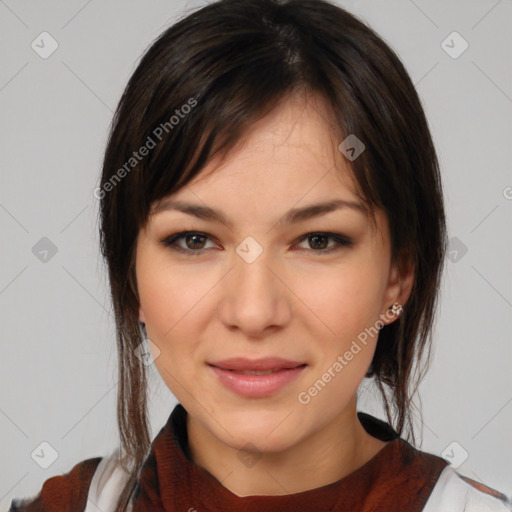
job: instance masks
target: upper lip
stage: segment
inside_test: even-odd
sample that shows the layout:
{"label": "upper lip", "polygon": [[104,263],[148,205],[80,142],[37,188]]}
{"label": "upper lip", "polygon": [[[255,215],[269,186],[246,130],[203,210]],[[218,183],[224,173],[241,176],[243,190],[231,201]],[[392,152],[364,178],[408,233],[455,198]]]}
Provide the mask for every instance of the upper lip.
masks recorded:
{"label": "upper lip", "polygon": [[246,358],[238,357],[236,358],[232,358],[220,361],[211,362],[207,364],[226,370],[236,370],[241,371],[260,370],[262,371],[269,370],[290,369],[305,365],[305,363],[290,360],[286,360],[278,357],[261,358],[252,360]]}

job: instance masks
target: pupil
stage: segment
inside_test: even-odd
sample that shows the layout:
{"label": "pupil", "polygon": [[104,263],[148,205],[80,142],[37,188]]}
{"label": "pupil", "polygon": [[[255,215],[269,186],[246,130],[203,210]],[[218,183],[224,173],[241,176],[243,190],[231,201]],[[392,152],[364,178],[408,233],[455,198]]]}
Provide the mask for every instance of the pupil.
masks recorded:
{"label": "pupil", "polygon": [[[324,239],[324,243],[320,245],[322,245],[322,247],[318,247],[318,246],[315,248],[325,248],[326,244],[325,243],[325,239],[328,238],[324,235],[314,235],[311,237],[313,240]],[[317,245],[316,242],[313,242],[313,245]]]}
{"label": "pupil", "polygon": [[[190,240],[190,239],[195,240],[193,243],[192,241],[192,245],[196,245],[197,244],[201,245],[201,243],[199,242],[197,242],[197,239],[205,238],[200,235],[191,235],[187,238]],[[199,249],[202,247],[190,247],[190,244],[188,244],[189,246],[189,248],[195,249]]]}

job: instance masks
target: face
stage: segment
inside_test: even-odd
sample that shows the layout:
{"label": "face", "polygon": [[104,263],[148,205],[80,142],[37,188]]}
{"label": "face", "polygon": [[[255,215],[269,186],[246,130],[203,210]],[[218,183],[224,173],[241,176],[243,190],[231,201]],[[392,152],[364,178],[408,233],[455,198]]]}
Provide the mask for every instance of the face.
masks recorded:
{"label": "face", "polygon": [[[136,258],[136,275],[140,301],[140,319],[145,322],[148,337],[160,352],[154,362],[164,382],[188,412],[190,419],[219,441],[237,450],[250,442],[263,452],[284,451],[317,433],[345,413],[370,364],[376,347],[378,326],[394,320],[387,310],[395,301],[405,301],[403,281],[391,261],[388,223],[384,214],[377,210],[375,226],[358,196],[346,161],[336,147],[339,143],[329,122],[329,108],[318,98],[291,98],[253,126],[241,146],[224,161],[213,159],[189,185],[156,204],[146,227],[138,235]],[[315,215],[297,214],[309,206],[338,201],[338,208]],[[194,215],[174,208],[178,202],[214,210],[218,215]],[[250,375],[246,368],[273,371],[270,375]],[[242,367],[226,360],[243,357]],[[259,361],[275,357],[288,361]]]}

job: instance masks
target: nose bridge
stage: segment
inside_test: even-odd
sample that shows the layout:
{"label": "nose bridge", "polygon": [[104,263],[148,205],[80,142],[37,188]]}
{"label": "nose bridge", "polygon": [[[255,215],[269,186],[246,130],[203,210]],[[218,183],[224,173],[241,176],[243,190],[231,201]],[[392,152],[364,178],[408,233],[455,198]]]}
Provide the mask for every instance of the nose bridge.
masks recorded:
{"label": "nose bridge", "polygon": [[[271,278],[275,279],[273,273],[268,269],[272,267],[272,258],[269,251],[263,251],[255,257],[252,253],[254,249],[250,249],[247,253],[247,259],[239,254],[235,261],[235,277],[236,283],[244,288],[248,288],[257,293],[262,290],[269,287]],[[239,253],[239,248],[236,252]]]}
{"label": "nose bridge", "polygon": [[247,237],[236,249],[235,265],[233,279],[235,292],[239,300],[246,294],[251,295],[254,302],[262,299],[267,303],[272,300],[274,295],[277,291],[275,280],[275,274],[269,270],[276,264],[272,260],[272,255],[270,250],[264,249],[253,237]]}
{"label": "nose bridge", "polygon": [[271,325],[283,324],[288,317],[286,313],[286,289],[275,275],[276,264],[271,251],[265,250],[253,237],[247,237],[236,249],[236,255],[234,255],[234,267],[229,277],[230,281],[227,296],[222,297],[224,302],[223,313],[223,322],[238,327],[249,335],[256,335]]}

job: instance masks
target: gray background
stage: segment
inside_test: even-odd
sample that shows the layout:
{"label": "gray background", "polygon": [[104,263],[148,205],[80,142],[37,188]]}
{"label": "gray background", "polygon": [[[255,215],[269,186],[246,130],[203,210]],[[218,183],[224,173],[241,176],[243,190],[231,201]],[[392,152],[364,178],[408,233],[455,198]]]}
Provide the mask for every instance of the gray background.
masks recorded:
{"label": "gray background", "polygon": [[[203,2],[163,1],[0,1],[0,35],[1,45],[0,94],[1,165],[0,218],[2,238],[0,286],[1,335],[0,445],[0,509],[7,509],[11,498],[35,494],[48,477],[67,472],[82,459],[104,455],[116,447],[115,399],[117,390],[114,327],[103,266],[99,258],[97,228],[97,202],[93,196],[112,112],[138,59],[149,43],[180,15]],[[511,33],[512,8],[510,0],[493,1],[365,1],[340,1],[341,5],[368,21],[398,53],[408,69],[424,103],[441,160],[452,245],[444,285],[432,367],[420,388],[424,424],[422,449],[461,462],[458,471],[512,495],[512,376],[510,372],[512,316],[512,234],[510,226],[512,204],[511,141],[512,110]],[[151,403],[153,435],[163,426],[176,401],[153,370]],[[58,49],[45,60],[31,48],[34,39],[41,52],[50,49],[50,39],[40,40],[45,30],[58,42]],[[367,392],[363,394],[360,408],[384,416]],[[447,54],[461,51],[461,39],[445,38],[456,30],[470,46],[457,59]],[[47,469],[52,451],[43,442],[49,443],[59,455]],[[53,255],[49,246],[46,236],[58,251]]]}

